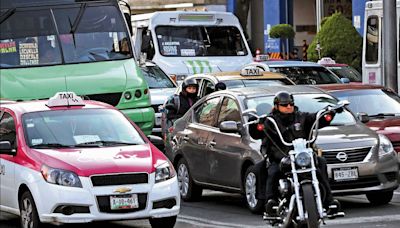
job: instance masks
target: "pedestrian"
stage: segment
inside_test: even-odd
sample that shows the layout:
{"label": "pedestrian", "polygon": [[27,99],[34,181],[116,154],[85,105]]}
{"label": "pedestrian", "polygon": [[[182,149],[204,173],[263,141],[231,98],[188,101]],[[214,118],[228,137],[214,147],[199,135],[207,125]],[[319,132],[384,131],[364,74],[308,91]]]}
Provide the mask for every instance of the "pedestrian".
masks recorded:
{"label": "pedestrian", "polygon": [[307,53],[308,47],[310,45],[308,45],[306,40],[303,40],[303,44],[302,49],[303,56],[302,60],[305,61],[309,60],[308,59],[307,57]]}

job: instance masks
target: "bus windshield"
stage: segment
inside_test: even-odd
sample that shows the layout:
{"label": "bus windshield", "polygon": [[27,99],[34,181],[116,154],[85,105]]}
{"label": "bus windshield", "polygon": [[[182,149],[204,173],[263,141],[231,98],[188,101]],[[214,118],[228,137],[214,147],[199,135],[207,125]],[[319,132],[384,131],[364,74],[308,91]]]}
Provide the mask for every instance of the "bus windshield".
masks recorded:
{"label": "bus windshield", "polygon": [[60,8],[56,7],[31,11],[23,11],[17,10],[11,14],[6,11],[1,11],[0,15],[9,14],[0,24],[0,68],[7,68],[37,66],[76,63],[93,62],[131,58],[132,54],[127,30],[121,14],[116,6],[95,6],[77,5],[76,7],[66,8]]}
{"label": "bus windshield", "polygon": [[248,53],[240,32],[239,29],[233,26],[158,26],[156,29],[156,35],[161,55],[168,57],[182,57],[205,56],[246,56]]}

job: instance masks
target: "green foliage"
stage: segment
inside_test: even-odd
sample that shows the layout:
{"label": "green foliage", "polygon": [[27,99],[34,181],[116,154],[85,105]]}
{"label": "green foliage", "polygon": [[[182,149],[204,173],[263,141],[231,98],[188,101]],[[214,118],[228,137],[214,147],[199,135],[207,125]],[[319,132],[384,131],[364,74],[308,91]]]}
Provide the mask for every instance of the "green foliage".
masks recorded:
{"label": "green foliage", "polygon": [[341,14],[340,13],[336,13],[331,16],[325,19],[323,24],[320,30],[307,50],[308,58],[311,61],[318,61],[318,53],[315,49],[318,41],[320,42],[321,52],[321,57],[330,57],[338,63],[344,63],[350,65],[359,70],[361,69],[362,38],[353,26],[351,21]]}
{"label": "green foliage", "polygon": [[279,24],[271,27],[269,34],[270,37],[273,38],[278,38],[285,39],[294,38],[295,34],[295,32],[292,26],[288,24]]}

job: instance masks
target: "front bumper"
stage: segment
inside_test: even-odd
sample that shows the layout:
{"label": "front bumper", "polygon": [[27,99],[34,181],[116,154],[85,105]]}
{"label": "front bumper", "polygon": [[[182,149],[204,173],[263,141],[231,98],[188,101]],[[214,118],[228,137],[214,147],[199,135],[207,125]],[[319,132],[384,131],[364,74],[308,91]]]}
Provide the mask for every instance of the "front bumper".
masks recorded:
{"label": "front bumper", "polygon": [[[328,173],[329,179],[333,194],[338,195],[361,194],[373,191],[381,191],[394,189],[399,186],[398,178],[399,180],[399,167],[397,164],[397,160],[394,153],[390,153],[379,158],[379,161],[371,161],[370,159],[366,159],[362,162],[328,164]],[[358,178],[353,180],[343,181],[335,181],[333,177],[333,168],[357,168],[358,172]]]}
{"label": "front bumper", "polygon": [[[149,175],[149,182],[145,184],[123,185],[132,189],[129,194],[138,194],[139,198],[139,208],[131,212],[124,212],[122,211],[114,212],[109,208],[104,210],[104,205],[101,205],[99,198],[102,198],[109,202],[109,196],[121,195],[129,193],[120,194],[114,192],[119,186],[103,186],[93,187],[89,178],[80,178],[82,182],[83,188],[74,188],[48,184],[38,191],[35,200],[37,202],[38,211],[41,222],[50,223],[85,223],[95,221],[110,220],[126,220],[150,218],[157,218],[175,216],[179,213],[180,207],[180,196],[176,177],[156,184],[154,184],[154,173]],[[65,205],[85,207],[89,208],[90,213],[75,213],[68,215],[53,212],[61,205]],[[155,206],[153,202],[158,202],[170,199],[176,204],[165,207]]]}

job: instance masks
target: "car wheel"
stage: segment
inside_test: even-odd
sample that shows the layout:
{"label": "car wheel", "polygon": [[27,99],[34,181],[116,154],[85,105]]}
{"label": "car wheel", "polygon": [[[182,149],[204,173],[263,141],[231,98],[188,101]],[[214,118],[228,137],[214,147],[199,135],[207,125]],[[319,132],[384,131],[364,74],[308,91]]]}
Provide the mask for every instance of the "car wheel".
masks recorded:
{"label": "car wheel", "polygon": [[381,205],[388,204],[391,200],[393,196],[393,190],[389,191],[379,191],[368,193],[366,195],[367,198],[372,205]]}
{"label": "car wheel", "polygon": [[261,200],[257,199],[257,177],[252,168],[254,166],[250,166],[247,170],[245,174],[243,186],[244,186],[246,204],[249,209],[252,213],[259,213],[263,210],[264,200]]}
{"label": "car wheel", "polygon": [[31,194],[29,191],[25,191],[21,196],[19,200],[20,216],[21,227],[24,228],[37,228],[41,226],[41,225],[35,203]]}
{"label": "car wheel", "polygon": [[193,180],[190,173],[186,160],[183,158],[179,160],[177,168],[177,176],[179,188],[181,196],[181,198],[185,201],[192,201],[196,200],[200,198],[202,194],[202,188],[196,185]]}
{"label": "car wheel", "polygon": [[177,216],[172,216],[172,217],[154,218],[150,218],[149,221],[151,225],[152,228],[173,228],[176,222],[177,218]]}

